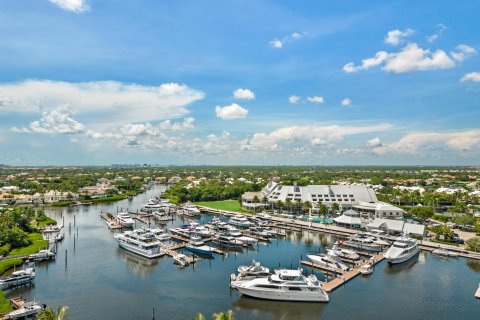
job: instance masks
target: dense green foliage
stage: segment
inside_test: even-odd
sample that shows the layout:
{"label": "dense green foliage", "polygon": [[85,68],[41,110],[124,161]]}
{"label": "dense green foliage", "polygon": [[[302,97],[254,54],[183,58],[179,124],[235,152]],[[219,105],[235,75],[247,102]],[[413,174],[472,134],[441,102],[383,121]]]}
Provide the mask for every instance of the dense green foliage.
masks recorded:
{"label": "dense green foliage", "polygon": [[8,260],[1,260],[0,263],[0,276],[8,270],[12,268],[23,264],[23,261],[20,259],[10,259]]}
{"label": "dense green foliage", "polygon": [[467,246],[467,250],[475,251],[476,252],[480,252],[480,237],[474,237],[466,241]]}
{"label": "dense green foliage", "polygon": [[171,187],[164,196],[168,198],[175,203],[180,203],[188,201],[196,202],[203,201],[230,200],[228,199],[239,199],[243,193],[250,191],[259,191],[263,186],[256,184],[225,184],[212,182],[211,184],[204,183],[199,186],[194,186],[187,188],[182,182]]}
{"label": "dense green foliage", "polygon": [[421,206],[415,206],[417,207],[413,207],[409,212],[411,214],[425,221],[426,219],[430,218],[434,215],[434,211],[432,208]]}
{"label": "dense green foliage", "polygon": [[67,319],[68,315],[68,307],[58,307],[58,309],[56,313],[51,307],[49,307],[44,310],[38,313],[38,314],[35,319],[38,320],[63,320]]}
{"label": "dense green foliage", "polygon": [[0,315],[12,311],[12,308],[9,301],[6,297],[5,293],[4,292],[0,290]]}

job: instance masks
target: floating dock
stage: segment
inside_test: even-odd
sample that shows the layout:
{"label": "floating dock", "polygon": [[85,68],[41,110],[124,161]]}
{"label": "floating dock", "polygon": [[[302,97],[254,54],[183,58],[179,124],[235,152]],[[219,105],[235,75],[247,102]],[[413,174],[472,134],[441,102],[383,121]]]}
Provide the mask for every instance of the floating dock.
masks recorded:
{"label": "floating dock", "polygon": [[109,229],[113,230],[117,229],[121,229],[123,228],[121,224],[118,223],[117,219],[113,216],[111,216],[111,217],[106,214],[102,213],[101,215],[100,213],[101,218],[105,220],[106,221],[109,228]]}

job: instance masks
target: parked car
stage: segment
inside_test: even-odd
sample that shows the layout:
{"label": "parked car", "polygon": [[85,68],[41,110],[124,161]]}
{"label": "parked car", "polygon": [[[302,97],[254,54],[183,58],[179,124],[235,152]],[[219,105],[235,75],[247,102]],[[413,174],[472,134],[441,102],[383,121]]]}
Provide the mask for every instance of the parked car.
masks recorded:
{"label": "parked car", "polygon": [[460,244],[464,244],[464,240],[457,236],[455,237],[453,237],[452,240],[454,243]]}

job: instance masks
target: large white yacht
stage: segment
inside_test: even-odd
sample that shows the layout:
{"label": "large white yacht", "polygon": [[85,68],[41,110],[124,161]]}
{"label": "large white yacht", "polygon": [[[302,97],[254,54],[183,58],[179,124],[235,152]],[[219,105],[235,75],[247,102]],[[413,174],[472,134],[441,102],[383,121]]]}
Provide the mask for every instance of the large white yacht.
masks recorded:
{"label": "large white yacht", "polygon": [[242,216],[234,216],[229,219],[228,223],[237,227],[241,227],[246,228],[250,227],[251,223],[248,219]]}
{"label": "large white yacht", "polygon": [[183,210],[187,212],[190,215],[196,216],[194,215],[200,215],[201,212],[200,211],[197,207],[190,202],[188,202],[183,206]]}
{"label": "large white yacht", "polygon": [[350,269],[348,265],[345,264],[335,253],[330,251],[326,254],[307,254],[307,256],[310,260],[316,264],[323,266],[329,267],[334,269],[338,269],[343,271],[347,271]]}
{"label": "large white yacht", "polygon": [[133,227],[135,222],[128,212],[121,212],[117,214],[117,219],[120,224],[124,227],[128,228],[132,228]]}
{"label": "large white yacht", "polygon": [[115,234],[115,238],[119,241],[119,246],[127,250],[148,258],[156,258],[164,255],[163,245],[161,241],[156,238],[153,233],[144,231],[140,229],[136,230]]}
{"label": "large white yacht", "polygon": [[302,275],[301,270],[291,270],[281,269],[275,270],[275,274],[267,277],[257,278],[247,281],[240,281],[233,284],[234,286],[241,294],[262,299],[286,301],[324,302],[329,302],[329,295],[324,291],[316,277],[313,275],[306,277]]}
{"label": "large white yacht", "polygon": [[9,276],[3,279],[0,279],[0,289],[5,289],[18,286],[20,285],[29,283],[33,281],[35,277],[35,272],[34,268],[28,268],[24,270],[15,271]]}
{"label": "large white yacht", "polygon": [[369,237],[365,235],[359,234],[355,234],[357,235],[352,236],[346,241],[343,242],[343,246],[367,251],[380,252],[382,249],[381,245],[380,245],[376,243]]}
{"label": "large white yacht", "polygon": [[386,259],[389,264],[397,264],[402,263],[410,259],[416,255],[420,250],[420,249],[416,240],[411,238],[407,236],[404,236],[397,238],[393,245],[389,248],[385,254]]}
{"label": "large white yacht", "polygon": [[337,241],[332,247],[331,249],[327,249],[326,248],[327,252],[331,252],[335,254],[337,256],[341,258],[344,258],[352,260],[358,260],[360,259],[360,255],[358,255],[355,251],[339,247],[337,243]]}

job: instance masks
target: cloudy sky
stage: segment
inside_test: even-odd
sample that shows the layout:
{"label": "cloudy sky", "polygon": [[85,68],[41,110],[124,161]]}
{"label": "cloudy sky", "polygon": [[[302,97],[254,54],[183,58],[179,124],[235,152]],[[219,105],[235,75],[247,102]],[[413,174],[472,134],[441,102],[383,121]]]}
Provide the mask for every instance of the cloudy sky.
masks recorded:
{"label": "cloudy sky", "polygon": [[479,1],[320,1],[304,0],[282,1],[249,1],[75,0],[0,1],[0,163],[15,165],[80,165],[122,163],[182,164],[353,164],[480,164],[480,38]]}

